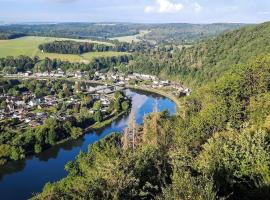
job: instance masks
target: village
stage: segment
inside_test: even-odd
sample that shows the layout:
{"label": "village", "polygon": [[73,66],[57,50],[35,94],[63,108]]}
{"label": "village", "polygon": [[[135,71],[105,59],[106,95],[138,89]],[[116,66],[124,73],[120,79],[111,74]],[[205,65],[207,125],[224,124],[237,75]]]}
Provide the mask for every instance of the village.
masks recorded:
{"label": "village", "polygon": [[[91,76],[86,72],[77,71],[73,73],[64,71],[60,69],[56,70],[57,71],[34,73],[28,71],[24,73],[10,74],[5,75],[6,78],[33,79],[48,81],[48,79],[59,80],[66,80],[71,82],[75,85],[72,86],[75,92],[70,96],[61,99],[57,94],[45,96],[41,98],[37,98],[35,94],[30,91],[22,93],[22,96],[12,96],[5,93],[0,95],[0,102],[5,105],[0,110],[0,120],[7,119],[17,120],[21,124],[33,127],[40,125],[49,117],[53,117],[63,121],[64,121],[71,116],[63,112],[54,113],[44,112],[44,110],[52,110],[64,103],[66,107],[75,107],[81,104],[81,99],[78,98],[77,93],[82,93],[91,97],[94,102],[99,101],[101,102],[100,112],[104,114],[108,111],[115,92],[118,91],[122,91],[127,88],[151,88],[168,92],[169,93],[176,97],[188,96],[191,94],[191,90],[178,83],[174,83],[168,80],[160,80],[157,76],[137,73],[125,74],[113,72],[104,73],[97,71]],[[89,109],[89,114],[94,114],[93,108]],[[64,83],[63,90],[67,87]],[[91,83],[95,83],[94,87]]]}
{"label": "village", "polygon": [[[110,115],[110,107],[114,100],[114,96],[115,92],[119,91],[123,91],[124,87],[116,86],[98,85],[94,86],[87,84],[81,84],[80,82],[76,81],[72,87],[73,91],[70,96],[61,98],[57,93],[49,95],[42,97],[37,97],[34,92],[30,91],[24,92],[18,96],[11,95],[7,93],[0,94],[1,109],[0,107],[0,121],[4,121],[11,120],[13,124],[19,124],[22,128],[28,125],[31,127],[36,127],[43,124],[44,121],[49,118],[54,118],[61,121],[65,121],[69,118],[73,116],[74,118],[74,113],[67,113],[68,109],[73,109],[77,107],[81,107],[85,102],[82,102],[86,96],[87,97],[92,106],[87,108],[90,115],[94,115],[95,112],[98,111],[106,118],[106,116]],[[95,102],[98,102],[100,105],[98,110],[93,109]],[[67,89],[67,84],[63,84],[63,90]],[[66,109],[62,109],[64,106]]]}
{"label": "village", "polygon": [[6,75],[5,77],[12,78],[12,77],[29,78],[36,78],[40,79],[44,78],[61,79],[66,79],[82,81],[91,81],[102,84],[105,84],[105,86],[100,86],[100,88],[92,89],[94,88],[88,88],[89,92],[110,93],[114,90],[111,90],[111,86],[120,87],[124,87],[135,86],[140,87],[161,89],[171,93],[176,97],[188,96],[191,94],[191,90],[179,83],[174,82],[167,80],[163,80],[157,77],[157,76],[139,73],[133,73],[125,74],[117,72],[108,72],[104,73],[97,71],[93,74],[89,75],[88,72],[75,71],[77,72],[65,72],[60,69],[54,71],[48,72],[37,73],[33,73],[29,71],[25,73],[11,74]]}

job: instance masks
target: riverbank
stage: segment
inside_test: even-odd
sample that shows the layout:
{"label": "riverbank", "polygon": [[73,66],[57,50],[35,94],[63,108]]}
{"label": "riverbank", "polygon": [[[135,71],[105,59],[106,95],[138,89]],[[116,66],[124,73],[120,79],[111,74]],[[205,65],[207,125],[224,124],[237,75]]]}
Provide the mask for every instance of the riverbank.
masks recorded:
{"label": "riverbank", "polygon": [[111,118],[101,122],[96,123],[85,129],[85,132],[93,131],[101,129],[109,125],[114,121],[118,119],[122,116],[127,113],[127,111],[123,111],[119,113]]}
{"label": "riverbank", "polygon": [[166,97],[171,100],[175,103],[177,107],[177,111],[180,111],[183,107],[183,106],[178,98],[172,94],[169,94],[168,92],[161,90],[159,90],[154,88],[150,88],[150,89],[137,86],[129,85],[125,87],[128,89],[133,89],[137,90],[142,91],[153,93],[159,94],[160,95]]}

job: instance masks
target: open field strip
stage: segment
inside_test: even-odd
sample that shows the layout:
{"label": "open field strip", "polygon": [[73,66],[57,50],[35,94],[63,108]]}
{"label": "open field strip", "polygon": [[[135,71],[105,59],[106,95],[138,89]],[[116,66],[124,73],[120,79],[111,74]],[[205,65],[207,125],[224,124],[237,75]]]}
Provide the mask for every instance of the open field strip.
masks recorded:
{"label": "open field strip", "polygon": [[119,40],[121,42],[125,42],[132,43],[132,41],[137,42],[141,41],[140,40],[139,37],[142,37],[151,31],[145,30],[141,30],[139,34],[135,35],[127,36],[125,36],[110,38],[112,40]]}
{"label": "open field strip", "polygon": [[[28,36],[24,37],[10,40],[0,40],[0,58],[3,57],[12,56],[16,57],[22,55],[28,56],[30,57],[39,56],[42,60],[46,57],[53,59],[59,59],[64,61],[75,62],[90,62],[93,58],[102,57],[109,57],[123,55],[127,53],[117,52],[93,52],[87,53],[80,55],[67,54],[45,53],[41,52],[38,48],[39,45],[44,43],[62,40],[68,40],[88,42],[102,43],[103,42],[99,42],[90,40],[82,40],[62,38],[43,37]],[[106,44],[113,45],[109,43],[108,43],[104,43]]]}

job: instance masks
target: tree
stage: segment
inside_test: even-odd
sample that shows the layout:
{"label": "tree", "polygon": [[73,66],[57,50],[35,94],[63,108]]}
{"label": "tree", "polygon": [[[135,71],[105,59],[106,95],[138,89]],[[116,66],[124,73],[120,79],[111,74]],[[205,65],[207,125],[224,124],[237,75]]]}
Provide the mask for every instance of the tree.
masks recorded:
{"label": "tree", "polygon": [[232,132],[223,132],[215,134],[203,147],[203,150],[198,157],[197,162],[199,171],[210,177],[214,178],[215,185],[220,194],[225,196],[232,193],[236,198],[239,197],[247,196],[247,193],[257,193],[256,189],[267,187],[270,182],[270,170],[269,166],[270,154],[270,150],[267,142],[268,134],[262,131],[245,130],[240,133]]}
{"label": "tree", "polygon": [[41,145],[38,143],[36,143],[34,147],[34,151],[35,153],[39,153],[42,152],[42,145]]}
{"label": "tree", "polygon": [[93,106],[93,108],[95,111],[99,111],[101,108],[101,101],[96,101]]}
{"label": "tree", "polygon": [[101,122],[103,117],[101,111],[96,111],[94,114],[94,120],[97,122]]}
{"label": "tree", "polygon": [[83,130],[81,128],[77,127],[72,127],[71,130],[70,134],[73,139],[76,139],[83,135]]}
{"label": "tree", "polygon": [[114,103],[114,108],[116,111],[120,111],[121,107],[121,103],[120,103],[119,99],[116,99]]}
{"label": "tree", "polygon": [[122,102],[121,106],[122,110],[127,111],[128,110],[130,106],[129,102],[125,101],[123,102]]}

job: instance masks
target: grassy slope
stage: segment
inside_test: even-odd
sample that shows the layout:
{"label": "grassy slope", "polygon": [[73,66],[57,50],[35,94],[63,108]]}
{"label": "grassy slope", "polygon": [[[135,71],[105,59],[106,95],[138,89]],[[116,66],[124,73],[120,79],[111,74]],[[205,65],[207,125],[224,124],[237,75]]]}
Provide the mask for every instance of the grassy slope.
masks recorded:
{"label": "grassy slope", "polygon": [[[0,57],[13,56],[25,55],[31,57],[38,56],[42,58],[48,57],[53,59],[54,58],[66,61],[75,62],[91,61],[91,59],[98,57],[115,56],[122,55],[125,53],[115,52],[98,52],[88,53],[81,55],[56,54],[54,53],[42,53],[38,48],[39,45],[43,43],[50,42],[57,40],[70,40],[72,39],[58,38],[45,37],[41,37],[27,36],[29,37],[24,37],[16,39],[10,40],[0,40]],[[93,42],[97,43],[96,41],[86,40],[74,40],[77,41],[82,41]],[[110,45],[112,45],[109,43],[105,43]]]}
{"label": "grassy slope", "polygon": [[132,41],[137,42],[141,41],[140,40],[139,37],[143,37],[145,35],[149,33],[149,31],[145,30],[140,31],[140,34],[135,35],[127,36],[118,37],[110,38],[112,40],[119,40],[121,42],[125,42],[132,43]]}

